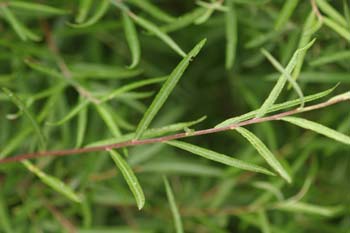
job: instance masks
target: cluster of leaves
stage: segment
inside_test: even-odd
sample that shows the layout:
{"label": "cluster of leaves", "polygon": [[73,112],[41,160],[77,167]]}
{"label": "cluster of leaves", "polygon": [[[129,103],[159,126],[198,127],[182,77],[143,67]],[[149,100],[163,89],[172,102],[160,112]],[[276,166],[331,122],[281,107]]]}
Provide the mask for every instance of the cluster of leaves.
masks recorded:
{"label": "cluster of leaves", "polygon": [[[196,129],[233,128],[223,133],[198,136],[183,140],[162,140],[158,143],[116,150],[107,147],[102,151],[61,158],[46,157],[34,161],[24,160],[17,163],[0,164],[0,232],[166,232],[347,232],[350,227],[350,181],[350,147],[348,105],[342,104],[302,114],[312,101],[319,101],[332,93],[344,93],[328,100],[349,100],[350,20],[350,9],[347,1],[312,0],[308,1],[236,0],[187,1],[169,0],[94,0],[14,1],[0,1],[0,87],[0,159],[22,153],[94,146],[159,137],[186,131],[188,137],[196,135]],[[300,115],[278,118],[281,122],[266,122],[245,127],[233,127],[238,123],[262,118],[271,113],[287,111],[292,107],[299,107]]]}

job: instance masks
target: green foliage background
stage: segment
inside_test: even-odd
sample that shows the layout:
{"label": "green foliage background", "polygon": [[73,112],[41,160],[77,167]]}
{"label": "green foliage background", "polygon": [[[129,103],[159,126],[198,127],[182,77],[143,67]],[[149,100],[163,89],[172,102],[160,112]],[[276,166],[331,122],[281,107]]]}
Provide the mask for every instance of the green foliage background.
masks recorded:
{"label": "green foliage background", "polygon": [[[305,96],[317,93],[338,85],[331,95],[335,95],[349,90],[350,76],[350,10],[348,1],[249,0],[201,1],[159,0],[89,1],[52,0],[48,1],[0,1],[0,86],[4,88],[0,95],[0,158],[47,149],[54,150],[82,147],[132,139],[130,134],[158,136],[213,127],[227,119],[259,108],[270,93],[280,74],[260,50],[268,51],[285,67],[295,51],[317,38],[311,48],[297,59],[296,69],[290,74],[298,83]],[[290,185],[280,177],[250,172],[211,161],[187,152],[184,144],[162,143],[121,149],[110,153],[104,151],[58,158],[49,157],[18,163],[0,164],[0,232],[79,232],[83,233],[132,232],[323,232],[350,233],[350,146],[284,122],[273,121],[246,127],[267,146],[293,180]],[[236,131],[188,138],[186,142],[208,149],[209,157],[224,154],[257,166],[270,169],[256,150]],[[166,92],[169,96],[151,121],[149,128],[165,127],[158,131],[141,131],[139,123],[166,79],[174,77],[173,70],[190,50],[204,38],[208,39],[196,58],[188,57],[189,65],[174,89]],[[331,107],[298,115],[336,130],[344,135],[350,135],[349,103],[342,103]],[[286,86],[276,102],[282,102],[298,98],[294,89]],[[111,98],[102,103],[96,103],[107,96]],[[205,121],[192,122],[206,115]]]}

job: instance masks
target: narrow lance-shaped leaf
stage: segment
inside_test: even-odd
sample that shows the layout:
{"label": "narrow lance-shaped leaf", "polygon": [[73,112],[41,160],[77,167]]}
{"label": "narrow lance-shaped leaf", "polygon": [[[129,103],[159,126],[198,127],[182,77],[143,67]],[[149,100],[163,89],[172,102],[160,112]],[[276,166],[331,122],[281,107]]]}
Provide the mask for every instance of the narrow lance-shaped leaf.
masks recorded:
{"label": "narrow lance-shaped leaf", "polygon": [[130,18],[127,13],[123,12],[122,11],[123,25],[125,35],[131,54],[132,61],[129,67],[129,68],[133,68],[137,66],[140,60],[140,56],[141,52],[140,45],[137,32],[135,26],[133,22]]}
{"label": "narrow lance-shaped leaf", "polygon": [[[317,21],[315,14],[313,11],[311,11],[304,24],[302,32],[298,46],[299,48],[303,47],[307,47],[312,36],[316,31],[318,31],[322,24],[321,22]],[[296,62],[294,72],[293,70],[292,76],[294,80],[297,80],[301,71],[304,62],[304,58],[307,51],[307,49],[304,49],[299,52],[298,58]]]}
{"label": "narrow lance-shaped leaf", "polygon": [[5,93],[17,107],[21,110],[31,123],[38,137],[39,141],[40,148],[43,150],[46,148],[46,141],[44,135],[41,130],[37,121],[32,115],[32,113],[28,110],[26,106],[21,99],[8,89],[7,88],[3,88],[3,90]]}
{"label": "narrow lance-shaped leaf", "polygon": [[180,214],[178,208],[176,204],[174,195],[170,185],[166,176],[163,176],[163,181],[164,183],[167,196],[170,207],[173,217],[176,233],[182,233],[184,232]]}
{"label": "narrow lance-shaped leaf", "polygon": [[297,83],[291,76],[282,66],[267,50],[263,49],[261,51],[263,54],[271,63],[289,82],[293,87],[296,92],[299,96],[301,100],[301,109],[304,105],[304,96],[301,89]]}
{"label": "narrow lance-shaped leaf", "polygon": [[181,56],[185,58],[186,54],[172,38],[163,31],[157,26],[151,22],[131,12],[128,13],[128,14],[135,22],[136,23],[148,31],[154,34],[155,35],[165,43],[177,53]]}
{"label": "narrow lance-shaped leaf", "polygon": [[303,213],[307,214],[316,215],[327,217],[332,217],[336,215],[343,210],[342,206],[323,206],[302,202],[296,202],[287,201],[279,203],[273,207],[276,209],[294,213]]}
{"label": "narrow lance-shaped leaf", "polygon": [[321,11],[325,13],[325,14],[331,18],[339,24],[344,27],[348,26],[347,25],[346,19],[334,8],[325,0],[316,0],[316,2]]}
{"label": "narrow lance-shaped leaf", "polygon": [[[277,82],[267,98],[259,110],[256,116],[256,117],[260,117],[264,116],[269,108],[274,104],[281,92],[287,80],[285,76],[282,74],[279,78]],[[314,39],[305,46],[296,50],[288,64],[286,68],[285,69],[286,72],[290,74],[297,63],[299,58],[299,55],[311,47],[315,41]]]}
{"label": "narrow lance-shaped leaf", "polygon": [[282,29],[286,24],[288,21],[288,20],[293,13],[295,9],[298,4],[299,0],[286,0],[283,5],[282,9],[279,14],[277,19],[276,20],[275,25],[275,29],[278,30]]}
{"label": "narrow lance-shaped leaf", "polygon": [[13,29],[22,40],[27,40],[27,36],[25,31],[24,31],[20,21],[18,21],[18,20],[13,13],[9,10],[7,6],[0,6],[0,12],[5,18],[11,26]]}
{"label": "narrow lance-shaped leaf", "polygon": [[302,118],[294,117],[285,117],[280,120],[282,120],[288,122],[303,128],[308,129],[340,142],[350,145],[350,137],[318,123],[308,120]]}
{"label": "narrow lance-shaped leaf", "polygon": [[47,185],[53,189],[57,192],[65,196],[72,201],[80,203],[82,201],[80,197],[68,186],[60,180],[55,177],[49,175],[45,173],[37,167],[35,166],[30,162],[26,160],[21,162],[26,168],[37,176],[43,183]]}
{"label": "narrow lance-shaped leaf", "polygon": [[176,18],[170,15],[159,8],[158,9],[157,5],[152,4],[150,1],[146,0],[127,0],[127,1],[141,9],[145,12],[157,19],[166,23],[174,22],[176,19]]}
{"label": "narrow lance-shaped leaf", "polygon": [[139,183],[137,178],[132,170],[125,160],[124,160],[120,154],[113,150],[109,150],[111,156],[113,160],[121,172],[128,185],[134,196],[139,210],[142,209],[145,203],[145,197],[142,189]]}
{"label": "narrow lance-shaped leaf", "polygon": [[176,141],[175,140],[166,142],[165,143],[189,152],[200,156],[205,158],[211,160],[230,166],[245,170],[262,173],[265,174],[270,175],[274,175],[274,174],[266,169],[256,165],[242,161],[214,151],[200,147],[195,145],[180,141]]}
{"label": "narrow lance-shaped leaf", "polygon": [[96,23],[104,16],[107,11],[109,7],[109,0],[101,0],[98,7],[97,8],[95,13],[90,19],[83,23],[79,24],[66,23],[72,27],[77,28],[81,28],[90,26]]}
{"label": "narrow lance-shaped leaf", "polygon": [[291,183],[292,179],[286,170],[273,154],[259,138],[249,131],[248,130],[241,127],[234,129],[238,132],[251,143],[251,144],[259,153],[270,166],[284,179],[289,183]]}
{"label": "narrow lance-shaped leaf", "polygon": [[182,60],[172,72],[166,81],[163,85],[144,115],[137,127],[135,139],[139,139],[142,135],[158,112],[165,102],[172,91],[175,87],[181,77],[188,66],[192,58],[196,56],[204,45],[206,40],[204,39],[197,44]]}
{"label": "narrow lance-shaped leaf", "polygon": [[8,3],[10,7],[19,9],[24,10],[32,11],[35,12],[39,12],[54,15],[61,15],[68,14],[69,12],[69,11],[53,7],[50,6],[37,3],[21,1],[9,1]]}
{"label": "narrow lance-shaped leaf", "polygon": [[[83,108],[79,113],[78,117],[77,126],[77,135],[76,146],[77,148],[81,146],[82,145],[84,140],[87,127],[87,123],[88,113],[87,108]],[[82,101],[82,97],[80,97],[80,101]]]}
{"label": "narrow lance-shaped leaf", "polygon": [[[215,126],[215,128],[223,127],[240,122],[246,120],[253,118],[257,113],[259,109],[252,111],[237,117],[230,118]],[[269,109],[268,107],[267,113],[269,113],[281,110],[295,106],[300,105],[302,101],[299,97],[299,99],[292,100],[277,104],[272,105]],[[327,90],[314,94],[307,96],[304,98],[304,102],[308,102],[316,100],[326,96],[333,92],[334,90],[338,85],[335,86]]]}
{"label": "narrow lance-shaped leaf", "polygon": [[[186,122],[181,122],[169,125],[159,128],[155,128],[146,130],[143,135],[142,138],[147,138],[158,137],[164,135],[168,133],[175,132],[180,130],[184,130],[184,129],[192,126],[201,122],[206,119],[206,115],[194,121]],[[130,134],[121,135],[121,136],[117,138],[113,137],[112,139],[103,140],[87,145],[90,146],[94,146],[106,144],[114,143],[132,140],[134,137],[135,139],[135,133],[128,133]]]}
{"label": "narrow lance-shaped leaf", "polygon": [[345,39],[349,41],[350,41],[350,31],[346,28],[341,26],[331,19],[326,17],[324,17],[323,20],[325,25],[326,25],[337,33]]}
{"label": "narrow lance-shaped leaf", "polygon": [[85,20],[92,5],[93,1],[91,0],[80,0],[79,6],[78,13],[75,20],[77,23],[81,23]]}
{"label": "narrow lance-shaped leaf", "polygon": [[2,199],[2,194],[0,194],[0,230],[3,230],[4,233],[15,233],[15,232],[12,227],[10,221],[10,219],[8,211],[9,209],[4,201],[3,197]]}
{"label": "narrow lance-shaped leaf", "polygon": [[226,56],[225,65],[227,70],[231,69],[233,67],[235,59],[236,54],[237,40],[237,18],[234,5],[232,0],[228,0],[227,2],[228,10],[226,13],[226,18],[225,16],[226,24]]}

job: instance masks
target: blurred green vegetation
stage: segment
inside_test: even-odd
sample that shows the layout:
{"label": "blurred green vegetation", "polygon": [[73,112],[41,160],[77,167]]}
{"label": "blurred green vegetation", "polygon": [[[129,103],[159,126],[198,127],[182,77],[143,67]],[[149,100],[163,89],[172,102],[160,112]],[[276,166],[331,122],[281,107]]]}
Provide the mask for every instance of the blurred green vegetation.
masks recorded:
{"label": "blurred green vegetation", "polygon": [[[247,117],[232,119],[239,121],[265,115],[272,104],[298,99],[296,106],[305,97],[305,106],[311,100],[318,102],[350,90],[350,2],[346,0],[306,0],[218,0],[196,1],[164,0],[88,0],[14,1],[0,1],[0,147],[0,159],[34,151],[69,149],[146,137],[153,137],[214,127],[229,118],[260,109]],[[50,157],[16,163],[0,164],[0,232],[78,232],[82,233],[133,232],[198,232],[202,233],[249,232],[323,232],[350,233],[350,149],[349,145],[350,123],[348,102],[297,115],[336,130],[337,133],[311,123],[290,118],[285,121],[267,122],[246,127],[249,131],[243,129],[188,138],[182,142],[160,143],[58,158]],[[267,169],[282,176],[273,176],[252,172]],[[318,100],[307,96],[319,93]],[[337,85],[332,92],[320,93]],[[337,142],[319,134],[323,134],[344,143]]]}

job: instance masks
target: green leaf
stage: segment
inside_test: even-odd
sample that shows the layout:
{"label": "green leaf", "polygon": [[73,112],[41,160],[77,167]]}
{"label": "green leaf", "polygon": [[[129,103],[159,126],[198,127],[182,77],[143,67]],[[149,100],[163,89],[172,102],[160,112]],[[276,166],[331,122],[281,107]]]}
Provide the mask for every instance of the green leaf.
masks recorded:
{"label": "green leaf", "polygon": [[135,26],[133,22],[127,14],[128,13],[122,12],[123,24],[124,31],[126,38],[131,54],[132,61],[129,67],[131,69],[135,67],[139,64],[141,51],[137,32]]}
{"label": "green leaf", "polygon": [[36,133],[38,137],[39,141],[40,149],[43,150],[46,148],[46,140],[43,134],[37,121],[32,114],[27,108],[26,106],[20,98],[8,89],[6,88],[2,88],[2,89],[4,92],[18,108],[21,112],[22,110],[24,114],[28,119],[32,125],[34,130]]}
{"label": "green leaf", "polygon": [[266,169],[256,165],[239,160],[220,153],[191,144],[185,142],[179,141],[174,141],[176,140],[172,141],[164,142],[167,144],[181,149],[200,156],[205,158],[211,160],[230,166],[238,168],[244,170],[261,173],[269,175],[274,175],[274,174]]}
{"label": "green leaf", "polygon": [[298,213],[303,213],[307,214],[316,215],[327,217],[333,217],[337,215],[341,210],[342,212],[342,207],[338,206],[330,207],[323,206],[311,204],[303,202],[297,202],[285,201],[287,202],[282,202],[277,204],[274,208],[277,209],[289,212]]}
{"label": "green leaf", "polygon": [[284,28],[295,9],[298,4],[299,0],[286,0],[283,5],[282,9],[279,14],[278,17],[275,22],[275,28],[276,30],[280,30],[283,28]]}
{"label": "green leaf", "polygon": [[337,33],[344,38],[349,41],[350,41],[350,31],[346,28],[340,25],[331,19],[326,17],[324,17],[323,20],[324,24],[326,25]]}
{"label": "green leaf", "polygon": [[170,23],[175,21],[177,19],[164,11],[159,8],[158,7],[157,5],[153,4],[147,0],[127,0],[127,1],[141,9],[148,14],[157,19],[166,23]]}
{"label": "green leaf", "polygon": [[266,211],[262,209],[258,211],[258,219],[261,230],[262,233],[271,233],[270,225],[266,214]]}
{"label": "green leaf", "polygon": [[227,2],[228,10],[226,13],[225,21],[226,23],[226,56],[225,65],[227,70],[231,69],[233,67],[235,59],[237,46],[237,16],[235,10],[234,4],[233,4],[232,0],[228,0]]}
{"label": "green leaf", "polygon": [[[184,129],[192,126],[201,122],[205,119],[206,119],[206,115],[194,121],[186,122],[182,122],[169,125],[163,127],[150,129],[146,130],[142,137],[140,138],[149,138],[156,137],[164,135],[168,133],[175,132],[180,130],[184,130]],[[121,136],[117,138],[113,137],[112,139],[103,140],[101,141],[95,142],[87,146],[94,146],[106,144],[114,143],[132,140],[134,137],[135,139],[135,133],[131,133],[129,134],[121,135]]]}
{"label": "green leaf", "polygon": [[53,15],[64,15],[69,13],[69,11],[61,9],[60,9],[46,5],[41,4],[37,3],[20,1],[10,1],[8,3],[10,7],[28,11],[39,12],[48,14]]}
{"label": "green leaf", "polygon": [[0,229],[2,229],[4,233],[15,233],[11,225],[10,218],[8,211],[9,209],[4,201],[4,200],[1,193],[0,194]]}
{"label": "green leaf", "polygon": [[336,62],[341,62],[350,59],[350,51],[334,51],[336,52],[324,54],[322,57],[322,53],[320,57],[319,57],[310,62],[310,65],[315,67],[320,66],[331,63]]}
{"label": "green leaf", "polygon": [[328,16],[332,19],[339,24],[344,27],[347,27],[347,22],[345,18],[335,9],[325,0],[316,0],[316,2],[321,11],[322,11]]}
{"label": "green leaf", "polygon": [[[277,82],[267,98],[264,102],[263,104],[256,115],[257,118],[260,117],[264,116],[267,112],[267,111],[275,102],[279,96],[287,80],[287,78],[282,74],[279,78]],[[315,41],[315,39],[314,39],[305,46],[296,50],[285,69],[285,71],[289,74],[290,74],[298,62],[299,58],[300,59],[299,55],[311,47]]]}
{"label": "green leaf", "polygon": [[297,83],[291,76],[282,66],[267,50],[263,49],[261,51],[263,54],[271,63],[289,82],[292,85],[296,92],[299,96],[301,100],[301,106],[299,107],[303,108],[304,106],[304,97],[303,93],[301,89]]}
{"label": "green leaf", "polygon": [[108,80],[109,79],[113,80],[130,78],[135,77],[139,75],[143,72],[141,69],[134,69],[132,70],[121,67],[102,64],[90,63],[78,63],[76,64],[70,65],[69,68],[70,68],[74,78],[85,79],[94,79],[98,80],[100,79],[104,79]]}
{"label": "green leaf", "polygon": [[5,18],[11,26],[13,29],[22,40],[27,40],[27,34],[23,27],[21,23],[15,16],[8,8],[9,7],[4,6],[0,6],[0,12]]}
{"label": "green leaf", "polygon": [[109,4],[109,0],[99,0],[100,3],[96,10],[95,14],[88,20],[85,22],[80,24],[66,23],[70,26],[74,28],[82,28],[90,26],[97,23],[106,13],[108,11],[110,3]]}
{"label": "green leaf", "polygon": [[154,99],[150,106],[145,113],[138,126],[136,130],[136,134],[135,139],[139,139],[147,128],[160,109],[163,105],[183,74],[188,66],[190,62],[199,52],[206,42],[206,38],[197,44],[182,60],[172,72],[167,79]]}
{"label": "green leaf", "polygon": [[287,171],[273,154],[259,138],[249,131],[248,130],[241,127],[234,129],[238,132],[251,143],[251,144],[259,153],[270,166],[284,179],[289,183],[293,182],[292,181],[292,178],[290,176]]}
{"label": "green leaf", "polygon": [[[77,126],[77,135],[76,146],[74,147],[78,148],[82,145],[84,140],[87,128],[87,123],[88,113],[87,108],[83,108],[79,113],[78,117]],[[80,101],[82,101],[82,98],[80,98]]]}
{"label": "green leaf", "polygon": [[181,56],[184,57],[186,56],[186,53],[178,46],[174,40],[157,26],[151,22],[137,15],[130,12],[129,13],[128,15],[139,25],[143,28],[152,33],[160,39],[177,53]]}
{"label": "green leaf", "polygon": [[188,26],[195,23],[196,19],[197,19],[203,15],[206,11],[206,9],[199,7],[201,8],[196,8],[192,11],[185,14],[179,17],[173,22],[161,27],[161,31],[169,33],[170,32],[176,31],[186,27],[187,26]]}
{"label": "green leaf", "polygon": [[82,202],[82,200],[77,194],[76,195],[72,189],[60,180],[55,177],[49,175],[45,173],[37,167],[35,166],[30,162],[26,160],[21,162],[25,167],[39,178],[43,183],[47,185],[53,189],[57,192],[63,195],[69,199],[73,201],[78,203]]}
{"label": "green leaf", "polygon": [[85,21],[87,17],[88,13],[91,8],[93,1],[94,0],[80,0],[79,5],[78,13],[75,19],[76,22],[80,24],[81,23]]}
{"label": "green leaf", "polygon": [[[252,111],[237,117],[230,118],[215,126],[215,128],[225,127],[236,123],[251,119],[251,118],[255,117],[255,116],[259,110],[259,109]],[[300,98],[298,99],[292,100],[284,102],[279,104],[275,104],[268,108],[267,113],[275,112],[281,110],[295,106],[300,105],[302,100]],[[334,90],[338,85],[335,86],[327,90],[314,94],[305,97],[303,101],[308,102],[316,100],[326,96],[333,92]]]}
{"label": "green leaf", "polygon": [[139,183],[137,178],[132,170],[127,163],[122,157],[120,154],[113,150],[109,150],[109,152],[111,156],[117,167],[118,167],[127,183],[134,196],[139,210],[141,210],[143,207],[145,203],[145,197],[142,189]]}
{"label": "green leaf", "polygon": [[104,104],[95,105],[97,111],[115,138],[121,136],[121,133],[119,128],[114,121],[111,113],[110,112],[108,105]]}
{"label": "green leaf", "polygon": [[173,216],[174,226],[175,224],[176,233],[182,233],[184,232],[180,214],[177,206],[175,200],[174,195],[167,178],[165,177],[167,176],[163,176],[163,181],[164,183],[167,196],[170,207]]}
{"label": "green leaf", "polygon": [[283,117],[281,120],[291,123],[303,128],[308,129],[340,142],[350,145],[350,137],[318,123],[301,118],[295,117]]}
{"label": "green leaf", "polygon": [[[299,48],[306,47],[309,43],[310,45],[310,40],[313,34],[318,31],[321,27],[322,26],[322,22],[318,21],[317,20],[313,10],[309,13],[309,15],[305,21],[300,39],[298,46]],[[296,80],[298,79],[303,65],[305,56],[307,51],[307,49],[303,49],[305,50],[300,51],[295,66],[294,70],[292,74],[293,79]]]}

